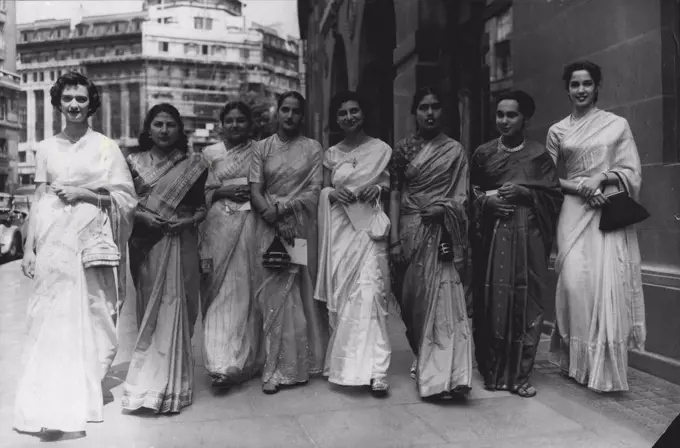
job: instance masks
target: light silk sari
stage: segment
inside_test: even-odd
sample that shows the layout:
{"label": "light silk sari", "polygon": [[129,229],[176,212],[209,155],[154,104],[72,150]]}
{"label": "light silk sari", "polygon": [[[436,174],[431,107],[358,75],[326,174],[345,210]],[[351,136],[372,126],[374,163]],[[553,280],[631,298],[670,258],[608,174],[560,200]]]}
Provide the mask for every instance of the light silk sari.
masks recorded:
{"label": "light silk sari", "polygon": [[370,238],[365,229],[356,230],[350,220],[344,205],[339,202],[331,205],[328,194],[336,188],[347,188],[355,192],[367,186],[376,185],[389,188],[389,177],[388,166],[392,151],[390,147],[379,139],[373,139],[346,153],[333,146],[326,151],[324,165],[332,171],[332,183],[334,188],[324,188],[321,193],[319,207],[319,223],[321,247],[315,299],[325,302],[328,310],[331,335],[323,374],[333,383],[348,386],[370,385],[372,379],[381,380],[386,376],[390,361],[391,350],[387,329],[388,306],[387,301],[390,291],[390,284],[386,242],[378,242]]}
{"label": "light silk sari", "polygon": [[[629,347],[643,349],[646,335],[640,254],[635,227],[604,233],[598,229],[602,210],[589,208],[578,195],[566,195],[559,219],[557,230],[558,255],[555,268],[558,275],[556,298],[556,326],[553,334],[551,359],[573,378],[592,389],[600,391],[627,390],[627,351]],[[575,122],[569,116],[550,128],[546,145],[554,160],[562,158],[566,164],[567,179],[576,182],[600,173],[614,172],[620,175],[631,197],[638,200],[641,187],[641,164],[635,143],[627,121],[623,118],[605,111],[595,109]],[[604,190],[605,194],[617,191],[621,186],[611,185]]]}
{"label": "light silk sari", "polygon": [[[137,294],[137,315],[139,331],[123,391],[122,407],[127,410],[147,408],[159,413],[174,413],[191,404],[194,366],[191,339],[199,309],[199,276],[198,233],[196,228],[188,228],[177,234],[165,234],[159,229],[149,229],[142,223],[137,223],[130,239],[130,267]],[[182,203],[186,195],[198,189],[199,203],[204,204],[204,187],[208,165],[200,154],[186,155],[177,150],[161,161],[154,161],[148,151],[127,156],[140,199],[139,208],[169,220],[191,217],[203,205]]]}
{"label": "light silk sari", "polygon": [[[294,227],[297,238],[307,239],[307,266],[291,264],[288,268],[281,270],[262,269],[263,278],[257,282],[256,300],[263,313],[265,364],[263,370],[263,382],[275,385],[291,385],[308,381],[310,375],[320,373],[322,369],[327,338],[322,323],[320,308],[313,299],[317,262],[317,213],[318,199],[323,179],[322,164],[323,150],[320,144],[314,140],[300,136],[285,143],[275,134],[255,145],[249,180],[266,186],[265,198],[272,205],[278,203],[282,210],[285,205],[294,210],[294,215],[288,215],[288,223]],[[258,251],[258,263],[262,263],[262,256],[275,238],[275,230],[259,218],[257,229]]]}
{"label": "light silk sari", "polygon": [[255,277],[262,268],[256,255],[257,244],[255,238],[255,214],[249,210],[240,210],[243,204],[224,198],[213,203],[213,195],[220,187],[244,180],[246,185],[250,170],[254,142],[250,141],[228,150],[223,142],[204,148],[203,154],[210,166],[205,188],[206,202],[210,206],[206,219],[201,226],[200,254],[202,262],[212,261],[212,272],[202,273],[201,282],[204,335],[204,356],[206,369],[213,378],[236,382],[250,379],[261,366],[257,365],[261,328],[260,312],[255,303]]}
{"label": "light silk sari", "polygon": [[[101,422],[103,418],[102,382],[116,354],[117,344],[115,321],[125,290],[125,252],[137,202],[132,179],[123,155],[116,143],[101,134],[90,130],[75,145],[54,136],[41,142],[37,154],[36,183],[86,188],[93,191],[102,190],[111,196],[111,204],[108,213],[94,205],[82,202],[67,206],[48,188],[44,195],[39,194],[29,214],[36,242],[35,289],[28,301],[28,336],[25,349],[25,369],[17,388],[14,418],[14,426],[18,431],[37,432],[44,428],[69,432],[85,431],[86,422]],[[118,267],[83,267],[82,252],[86,242],[83,237],[92,231],[102,233],[103,237],[114,241],[123,256]]]}

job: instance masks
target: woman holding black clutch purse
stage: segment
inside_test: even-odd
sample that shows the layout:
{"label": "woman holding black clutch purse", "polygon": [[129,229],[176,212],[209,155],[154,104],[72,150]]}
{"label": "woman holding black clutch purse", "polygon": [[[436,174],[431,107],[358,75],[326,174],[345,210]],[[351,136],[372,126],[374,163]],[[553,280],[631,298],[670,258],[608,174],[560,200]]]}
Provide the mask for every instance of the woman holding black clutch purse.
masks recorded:
{"label": "woman holding black clutch purse", "polygon": [[390,249],[394,295],[400,305],[409,343],[416,357],[411,374],[416,381],[420,397],[442,397],[457,393],[465,393],[470,390],[472,371],[471,332],[467,314],[466,294],[463,283],[467,278],[468,243],[467,238],[468,161],[465,151],[461,144],[442,133],[442,98],[434,89],[425,87],[414,94],[411,112],[416,120],[417,132],[401,141],[395,146],[390,164],[390,218],[391,224]]}
{"label": "woman holding black clutch purse", "polygon": [[629,347],[644,349],[646,332],[639,249],[636,232],[632,225],[646,218],[649,214],[636,202],[641,188],[641,164],[634,139],[626,119],[596,107],[602,76],[600,67],[589,61],[574,62],[565,68],[563,78],[573,109],[572,114],[550,128],[546,145],[554,160],[562,159],[566,168],[566,178],[560,181],[565,198],[558,224],[556,237],[558,252],[555,269],[558,275],[556,298],[556,319],[550,356],[570,377],[596,391],[628,391],[627,372],[627,352]]}

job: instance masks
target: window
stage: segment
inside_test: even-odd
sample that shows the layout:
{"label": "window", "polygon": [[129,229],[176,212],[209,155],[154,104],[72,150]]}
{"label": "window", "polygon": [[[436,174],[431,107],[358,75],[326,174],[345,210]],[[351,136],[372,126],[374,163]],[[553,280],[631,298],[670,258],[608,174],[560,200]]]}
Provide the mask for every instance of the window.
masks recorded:
{"label": "window", "polygon": [[249,49],[241,49],[241,57],[244,59],[249,59],[250,55],[250,53]]}
{"label": "window", "polygon": [[203,29],[204,26],[203,23],[204,22],[202,17],[194,17],[194,28],[197,29]]}
{"label": "window", "polygon": [[18,154],[19,158],[19,162],[21,163],[25,163],[27,160],[27,158],[26,151],[20,151]]}
{"label": "window", "polygon": [[40,72],[39,75],[40,82],[44,82],[45,76],[44,77],[44,72]]}
{"label": "window", "polygon": [[54,71],[50,71],[50,81],[55,81],[55,73]]}
{"label": "window", "polygon": [[[20,177],[20,184],[23,185],[31,185],[33,182],[33,176],[29,174],[22,174]],[[25,152],[24,154],[24,160],[25,158]]]}
{"label": "window", "polygon": [[23,83],[27,83],[27,75],[25,72],[22,76],[22,79]]}
{"label": "window", "polygon": [[204,55],[208,55],[208,51],[209,49],[208,45],[202,45],[202,54]]}
{"label": "window", "polygon": [[162,52],[168,52],[169,50],[169,43],[167,42],[159,42],[159,51]]}
{"label": "window", "polygon": [[205,18],[205,29],[210,30],[212,30],[213,26],[213,19],[211,18]]}
{"label": "window", "polygon": [[115,53],[116,56],[121,56],[125,54],[125,50],[122,48],[116,48]]}
{"label": "window", "polygon": [[38,76],[37,72],[34,72],[33,75],[33,82],[37,82],[38,80]]}

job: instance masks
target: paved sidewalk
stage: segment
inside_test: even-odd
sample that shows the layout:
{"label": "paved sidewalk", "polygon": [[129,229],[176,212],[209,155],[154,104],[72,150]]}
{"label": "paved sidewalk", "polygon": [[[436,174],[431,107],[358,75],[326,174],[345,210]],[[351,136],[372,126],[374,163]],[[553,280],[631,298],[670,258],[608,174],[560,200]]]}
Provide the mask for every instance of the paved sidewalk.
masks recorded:
{"label": "paved sidewalk", "polygon": [[[574,384],[540,361],[534,380],[539,393],[534,399],[523,399],[507,393],[484,391],[480,377],[475,376],[473,390],[466,402],[426,403],[419,399],[409,373],[412,358],[403,334],[403,326],[395,317],[390,321],[394,352],[390,374],[391,394],[387,399],[375,399],[365,391],[333,387],[321,379],[312,380],[308,385],[285,390],[273,396],[262,395],[259,380],[222,394],[214,394],[202,366],[199,324],[194,342],[196,369],[194,404],[175,416],[133,416],[121,414],[120,394],[135,335],[134,300],[128,300],[121,319],[121,350],[105,383],[112,389],[113,400],[105,406],[105,423],[90,425],[86,439],[55,442],[58,447],[133,448],[254,447],[336,447],[340,448],[389,447],[531,448],[536,447],[649,448],[665,429],[664,424],[677,407],[678,388],[635,371],[631,373],[632,392],[616,397],[595,394]],[[24,338],[25,306],[31,283],[20,275],[19,262],[0,266],[0,282],[3,286],[0,318],[0,447],[30,447],[40,443],[37,439],[17,434],[11,430],[14,390],[20,371],[19,361]],[[648,422],[616,407],[635,402],[638,410],[661,405],[656,416]],[[642,417],[648,411],[635,411]],[[670,402],[658,401],[665,396]],[[655,393],[646,397],[642,392]]]}

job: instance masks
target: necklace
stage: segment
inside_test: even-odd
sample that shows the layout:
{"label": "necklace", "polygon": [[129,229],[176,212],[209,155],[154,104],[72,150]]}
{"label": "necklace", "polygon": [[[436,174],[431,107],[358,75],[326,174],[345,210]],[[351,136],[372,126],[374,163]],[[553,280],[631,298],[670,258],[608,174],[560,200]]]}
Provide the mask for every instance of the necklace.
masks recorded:
{"label": "necklace", "polygon": [[510,153],[514,153],[519,151],[523,149],[525,145],[525,140],[523,140],[521,144],[513,148],[509,148],[505,145],[503,144],[502,139],[503,138],[499,138],[498,143],[498,148],[506,152]]}
{"label": "necklace", "polygon": [[[76,143],[86,134],[84,134],[79,138],[76,139],[72,137],[67,133],[65,129],[61,131],[67,139],[72,143]],[[88,127],[85,133],[89,130],[89,127]]]}

